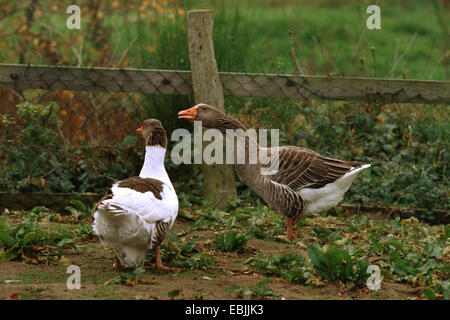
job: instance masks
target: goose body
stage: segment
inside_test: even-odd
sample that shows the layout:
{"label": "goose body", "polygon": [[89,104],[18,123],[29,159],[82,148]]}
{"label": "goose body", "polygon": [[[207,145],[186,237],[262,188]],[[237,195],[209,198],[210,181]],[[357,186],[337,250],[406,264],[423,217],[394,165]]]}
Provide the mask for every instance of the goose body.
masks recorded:
{"label": "goose body", "polygon": [[[311,150],[294,146],[286,146],[274,148],[258,148],[268,153],[270,157],[265,161],[260,161],[263,167],[268,167],[269,163],[275,161],[273,153],[278,157],[278,169],[274,174],[261,176],[255,180],[256,171],[252,173],[252,177],[248,180],[245,165],[242,169],[238,164],[236,168],[239,176],[255,189],[255,191],[269,203],[273,203],[273,207],[283,212],[289,217],[296,218],[300,216],[309,216],[337,205],[342,199],[356,177],[361,171],[371,166],[353,161],[345,161],[323,156]],[[274,203],[274,201],[284,199],[284,202]],[[297,197],[288,193],[294,193]]]}
{"label": "goose body", "polygon": [[[251,150],[257,150],[258,164],[240,164],[235,162],[236,171],[241,181],[251,188],[273,208],[283,212],[287,218],[287,238],[293,238],[292,228],[300,217],[311,215],[335,206],[343,199],[345,193],[359,173],[371,165],[352,161],[345,161],[323,156],[312,150],[294,146],[267,148],[260,147],[256,141],[248,136],[243,136],[245,140],[246,159]],[[210,106],[204,104],[200,104],[189,109],[179,112],[179,117],[190,120],[201,120],[203,126],[220,130],[225,135],[230,136],[228,129],[241,129],[243,134],[247,129],[239,121]],[[268,169],[275,160],[279,163],[276,171],[269,175],[261,175],[261,169]],[[261,153],[268,155],[264,158],[260,157]],[[236,135],[238,130],[231,134]]]}
{"label": "goose body", "polygon": [[99,237],[102,244],[113,249],[116,254],[116,267],[135,268],[143,266],[148,251],[154,248],[157,256],[156,268],[163,268],[159,254],[159,246],[173,225],[178,213],[178,199],[174,188],[164,167],[164,158],[166,150],[166,144],[148,145],[149,141],[147,141],[145,160],[139,176],[133,177],[114,183],[110,190],[97,204],[94,216],[94,231]]}
{"label": "goose body", "polygon": [[345,193],[349,188],[358,174],[363,170],[371,166],[369,163],[358,167],[354,167],[343,176],[337,179],[333,182],[327,184],[323,187],[316,189],[306,187],[299,190],[297,192],[305,202],[305,206],[303,212],[304,216],[308,216],[333,207],[342,201]]}

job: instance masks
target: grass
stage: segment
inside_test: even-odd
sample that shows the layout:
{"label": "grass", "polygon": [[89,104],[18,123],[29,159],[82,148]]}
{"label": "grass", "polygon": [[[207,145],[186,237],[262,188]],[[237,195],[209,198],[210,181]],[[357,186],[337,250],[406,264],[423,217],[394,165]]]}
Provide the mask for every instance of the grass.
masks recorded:
{"label": "grass", "polygon": [[[86,28],[90,20],[90,12],[82,17],[83,28],[78,33],[84,34],[88,42],[84,43],[78,38],[77,33],[63,28],[66,16],[42,3],[42,15],[34,18],[31,28],[33,32],[45,35],[53,28],[59,31],[51,40],[62,43],[56,45],[56,53],[68,64],[76,64],[81,60],[86,65],[97,65],[112,61],[140,68],[189,68],[185,21],[185,12],[190,9],[214,8],[216,12],[214,38],[219,69],[223,71],[234,71],[288,73],[294,73],[289,30],[293,31],[299,61],[308,74],[318,74],[373,75],[372,55],[371,48],[375,48],[376,58],[376,77],[387,77],[444,80],[447,76],[448,61],[444,59],[445,53],[443,46],[444,34],[433,4],[415,0],[394,3],[385,1],[380,1],[382,30],[366,30],[365,22],[368,16],[365,11],[370,1],[351,1],[338,5],[327,0],[317,1],[304,0],[300,1],[283,0],[273,1],[210,1],[182,1],[159,8],[154,7],[126,8],[123,4],[113,8],[106,4],[100,8],[101,18],[95,21],[96,28]],[[9,54],[8,50],[16,50],[19,36],[10,36],[4,46],[2,62],[17,63],[18,56]],[[28,63],[45,63],[49,54],[32,54],[32,38],[25,54]],[[12,25],[11,21],[19,19],[19,13],[0,20],[3,30],[9,30]],[[80,60],[76,55],[82,43],[83,48]],[[75,39],[70,45],[64,38]],[[391,75],[395,60],[399,61]],[[444,20],[446,15],[442,7]],[[96,34],[101,29],[101,35]],[[362,59],[365,65],[360,65]]]}

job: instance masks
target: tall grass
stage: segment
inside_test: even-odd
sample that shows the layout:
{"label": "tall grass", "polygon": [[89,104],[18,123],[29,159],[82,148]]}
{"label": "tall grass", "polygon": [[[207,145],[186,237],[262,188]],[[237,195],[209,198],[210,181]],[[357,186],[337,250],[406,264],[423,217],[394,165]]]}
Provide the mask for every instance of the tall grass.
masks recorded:
{"label": "tall grass", "polygon": [[[136,57],[136,63],[140,66],[147,68],[175,70],[190,70],[186,20],[185,14],[172,16],[162,12],[157,18],[157,32],[148,32],[155,28],[151,20],[145,19],[139,17],[135,25],[130,28],[135,29],[136,42],[137,44],[129,54]],[[221,1],[220,6],[216,11],[213,33],[213,37],[216,60],[219,71],[243,71],[249,58],[247,53],[252,44],[252,37],[253,31],[246,18],[245,20],[239,7],[231,8]],[[149,94],[145,96],[144,103],[145,116],[160,119],[170,134],[174,128],[188,127],[185,121],[176,120],[178,111],[194,103],[193,96],[166,96]],[[194,1],[185,1],[183,7],[188,9],[194,6]]]}

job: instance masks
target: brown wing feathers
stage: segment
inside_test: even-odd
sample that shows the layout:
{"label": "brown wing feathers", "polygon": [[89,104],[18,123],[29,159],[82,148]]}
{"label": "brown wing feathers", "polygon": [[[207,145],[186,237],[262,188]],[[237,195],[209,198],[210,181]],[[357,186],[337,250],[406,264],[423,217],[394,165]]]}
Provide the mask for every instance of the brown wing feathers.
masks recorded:
{"label": "brown wing feathers", "polygon": [[312,188],[322,188],[327,184],[333,182],[347,173],[352,167],[361,165],[357,162],[348,162],[322,156],[313,151],[301,148],[292,147],[280,148],[279,153],[279,169],[277,173],[270,178],[271,180],[285,185],[295,190],[305,187]]}
{"label": "brown wing feathers", "polygon": [[95,210],[97,210],[100,203],[101,203],[105,200],[110,199],[113,197],[113,194],[110,188],[107,193],[96,203]]}
{"label": "brown wing feathers", "polygon": [[227,128],[228,129],[232,129],[234,130],[241,129],[244,131],[248,130],[238,121],[237,120],[230,117],[219,117],[216,124],[216,128],[223,133],[225,133]]}
{"label": "brown wing feathers", "polygon": [[120,181],[117,187],[125,188],[129,188],[142,193],[148,192],[152,192],[156,199],[162,200],[161,192],[163,191],[163,183],[159,180],[152,178],[143,178],[136,176]]}

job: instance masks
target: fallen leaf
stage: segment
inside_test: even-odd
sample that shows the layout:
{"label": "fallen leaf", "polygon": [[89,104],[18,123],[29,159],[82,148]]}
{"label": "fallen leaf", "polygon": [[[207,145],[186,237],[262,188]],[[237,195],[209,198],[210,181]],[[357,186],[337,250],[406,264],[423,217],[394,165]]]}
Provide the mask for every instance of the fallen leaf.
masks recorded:
{"label": "fallen leaf", "polygon": [[60,262],[65,266],[73,265],[72,264],[72,263],[67,257],[63,255],[63,256],[60,257]]}
{"label": "fallen leaf", "polygon": [[38,252],[44,250],[45,248],[44,246],[40,246],[33,244],[32,245],[32,250],[36,252]]}
{"label": "fallen leaf", "polygon": [[124,284],[126,286],[131,286],[129,287],[135,286],[136,282],[136,279],[134,279],[128,278]]}
{"label": "fallen leaf", "polygon": [[32,264],[39,264],[39,261],[37,259],[29,257],[22,253],[21,254],[22,259],[23,259]]}
{"label": "fallen leaf", "polygon": [[152,277],[154,278],[148,279],[143,278],[138,281],[139,283],[144,284],[157,284],[158,282],[156,277]]}

